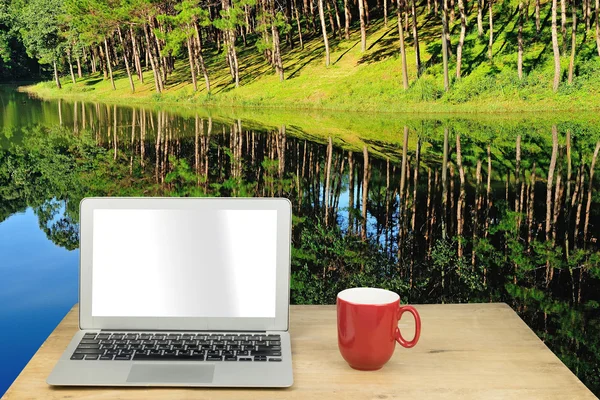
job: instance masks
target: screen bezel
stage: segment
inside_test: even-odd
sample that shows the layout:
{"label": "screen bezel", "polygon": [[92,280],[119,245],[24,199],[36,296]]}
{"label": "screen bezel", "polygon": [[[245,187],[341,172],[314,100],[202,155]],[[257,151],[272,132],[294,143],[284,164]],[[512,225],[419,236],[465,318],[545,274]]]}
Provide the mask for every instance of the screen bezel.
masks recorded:
{"label": "screen bezel", "polygon": [[[291,202],[284,198],[114,198],[84,198],[80,204],[80,285],[79,289],[80,309],[79,321],[80,329],[149,330],[169,331],[184,330],[192,331],[213,330],[231,331],[235,330],[262,331],[272,330],[287,331],[289,326],[289,297],[291,256],[290,252],[291,234]],[[275,318],[220,318],[196,317],[92,317],[93,219],[94,209],[142,209],[165,210],[172,209],[187,210],[277,210],[276,296]]]}

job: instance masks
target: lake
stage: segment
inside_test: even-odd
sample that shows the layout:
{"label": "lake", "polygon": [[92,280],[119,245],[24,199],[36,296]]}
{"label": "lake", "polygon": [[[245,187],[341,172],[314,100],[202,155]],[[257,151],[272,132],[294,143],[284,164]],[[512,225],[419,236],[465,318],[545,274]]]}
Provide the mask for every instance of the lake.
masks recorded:
{"label": "lake", "polygon": [[379,286],[398,292],[405,303],[507,302],[549,347],[593,392],[600,395],[600,192],[597,160],[600,126],[597,115],[411,115],[233,109],[194,109],[181,105],[159,105],[147,108],[69,101],[41,101],[7,86],[0,88],[0,305],[0,346],[8,352],[0,366],[0,395],[4,392],[50,332],[77,300],[79,200],[87,196],[284,196],[293,203],[292,303],[333,304],[338,291],[351,286]]}

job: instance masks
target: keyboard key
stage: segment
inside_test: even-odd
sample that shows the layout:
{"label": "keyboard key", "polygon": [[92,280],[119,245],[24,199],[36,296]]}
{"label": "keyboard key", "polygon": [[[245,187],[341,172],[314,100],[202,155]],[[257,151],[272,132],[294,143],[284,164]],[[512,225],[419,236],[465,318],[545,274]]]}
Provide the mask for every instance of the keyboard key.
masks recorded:
{"label": "keyboard key", "polygon": [[100,360],[113,360],[113,356],[112,355],[108,356],[110,355],[104,355],[99,357]]}
{"label": "keyboard key", "polygon": [[100,345],[98,344],[79,344],[77,348],[80,349],[99,349],[100,347]]}
{"label": "keyboard key", "polygon": [[85,360],[96,360],[98,359],[99,355],[86,355],[85,358]]}
{"label": "keyboard key", "polygon": [[74,353],[75,354],[101,354],[105,351],[98,349],[76,349]]}
{"label": "keyboard key", "polygon": [[83,360],[84,358],[84,354],[74,354],[71,356],[71,360]]}
{"label": "keyboard key", "polygon": [[280,362],[283,360],[280,358],[269,358],[269,360],[267,361],[272,362]]}
{"label": "keyboard key", "polygon": [[98,344],[101,342],[98,340],[82,339],[79,344]]}
{"label": "keyboard key", "polygon": [[252,351],[251,350],[250,355],[259,356],[281,356],[281,351]]}
{"label": "keyboard key", "polygon": [[273,340],[280,340],[280,335],[267,335],[266,338],[266,340],[270,341]]}
{"label": "keyboard key", "polygon": [[207,356],[206,359],[206,361],[222,361],[222,357],[220,356]]}
{"label": "keyboard key", "polygon": [[109,339],[110,335],[111,334],[100,334],[95,338],[97,339],[104,340]]}
{"label": "keyboard key", "polygon": [[85,335],[84,333],[84,338],[95,338],[97,334],[95,333],[86,333]]}
{"label": "keyboard key", "polygon": [[237,361],[237,357],[233,356],[226,356],[225,358],[224,356],[224,361]]}
{"label": "keyboard key", "polygon": [[240,361],[252,361],[252,358],[247,357],[243,357],[238,359]]}
{"label": "keyboard key", "polygon": [[129,360],[131,359],[131,355],[119,355],[115,356],[114,360]]}
{"label": "keyboard key", "polygon": [[255,356],[254,359],[254,361],[267,361],[267,359],[268,358],[264,357]]}

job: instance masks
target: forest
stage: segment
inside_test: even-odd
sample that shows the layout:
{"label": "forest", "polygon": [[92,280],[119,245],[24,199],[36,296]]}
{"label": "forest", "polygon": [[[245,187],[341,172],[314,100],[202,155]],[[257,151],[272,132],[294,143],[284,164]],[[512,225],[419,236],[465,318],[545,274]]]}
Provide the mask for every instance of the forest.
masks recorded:
{"label": "forest", "polygon": [[[419,92],[408,100],[425,101],[445,97],[448,101],[460,103],[500,87],[517,90],[530,87],[523,100],[532,102],[544,95],[537,86],[547,87],[549,94],[561,91],[568,96],[578,90],[592,96],[600,75],[600,33],[598,1],[588,0],[522,0],[516,1],[412,0],[224,0],[217,2],[194,0],[156,2],[151,0],[4,0],[0,9],[0,43],[4,76],[23,72],[33,76],[30,64],[34,61],[50,68],[57,89],[69,82],[71,92],[80,91],[85,97],[99,87],[98,75],[113,91],[119,78],[125,81],[129,93],[150,87],[157,95],[186,85],[191,90],[185,94],[192,99],[198,91],[208,98],[250,83],[265,75],[273,76],[282,83],[278,86],[271,80],[253,89],[265,89],[275,101],[284,99],[277,90],[292,90],[283,81],[295,79],[305,64],[319,63],[329,70],[379,65],[392,56],[397,67],[391,68],[388,63],[361,84],[377,86],[378,77],[397,81],[398,85],[378,86],[379,91]],[[358,58],[348,67],[339,61],[350,52]],[[351,90],[358,100],[372,93]],[[366,72],[364,68],[352,78],[360,78]],[[321,76],[326,69],[309,71]],[[317,84],[319,79],[306,78]],[[473,81],[462,79],[471,76]]]}

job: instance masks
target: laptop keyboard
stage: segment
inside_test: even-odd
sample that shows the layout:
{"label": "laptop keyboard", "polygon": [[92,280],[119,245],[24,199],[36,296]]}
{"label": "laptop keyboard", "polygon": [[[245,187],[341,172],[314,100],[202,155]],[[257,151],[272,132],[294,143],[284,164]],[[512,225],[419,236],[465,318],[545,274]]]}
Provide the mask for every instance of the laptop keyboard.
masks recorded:
{"label": "laptop keyboard", "polygon": [[282,359],[280,335],[253,334],[245,333],[237,334],[179,333],[175,334],[157,333],[137,333],[102,332],[98,333],[86,333],[71,356],[71,360],[118,360],[171,361],[225,361],[252,362],[280,362]]}

